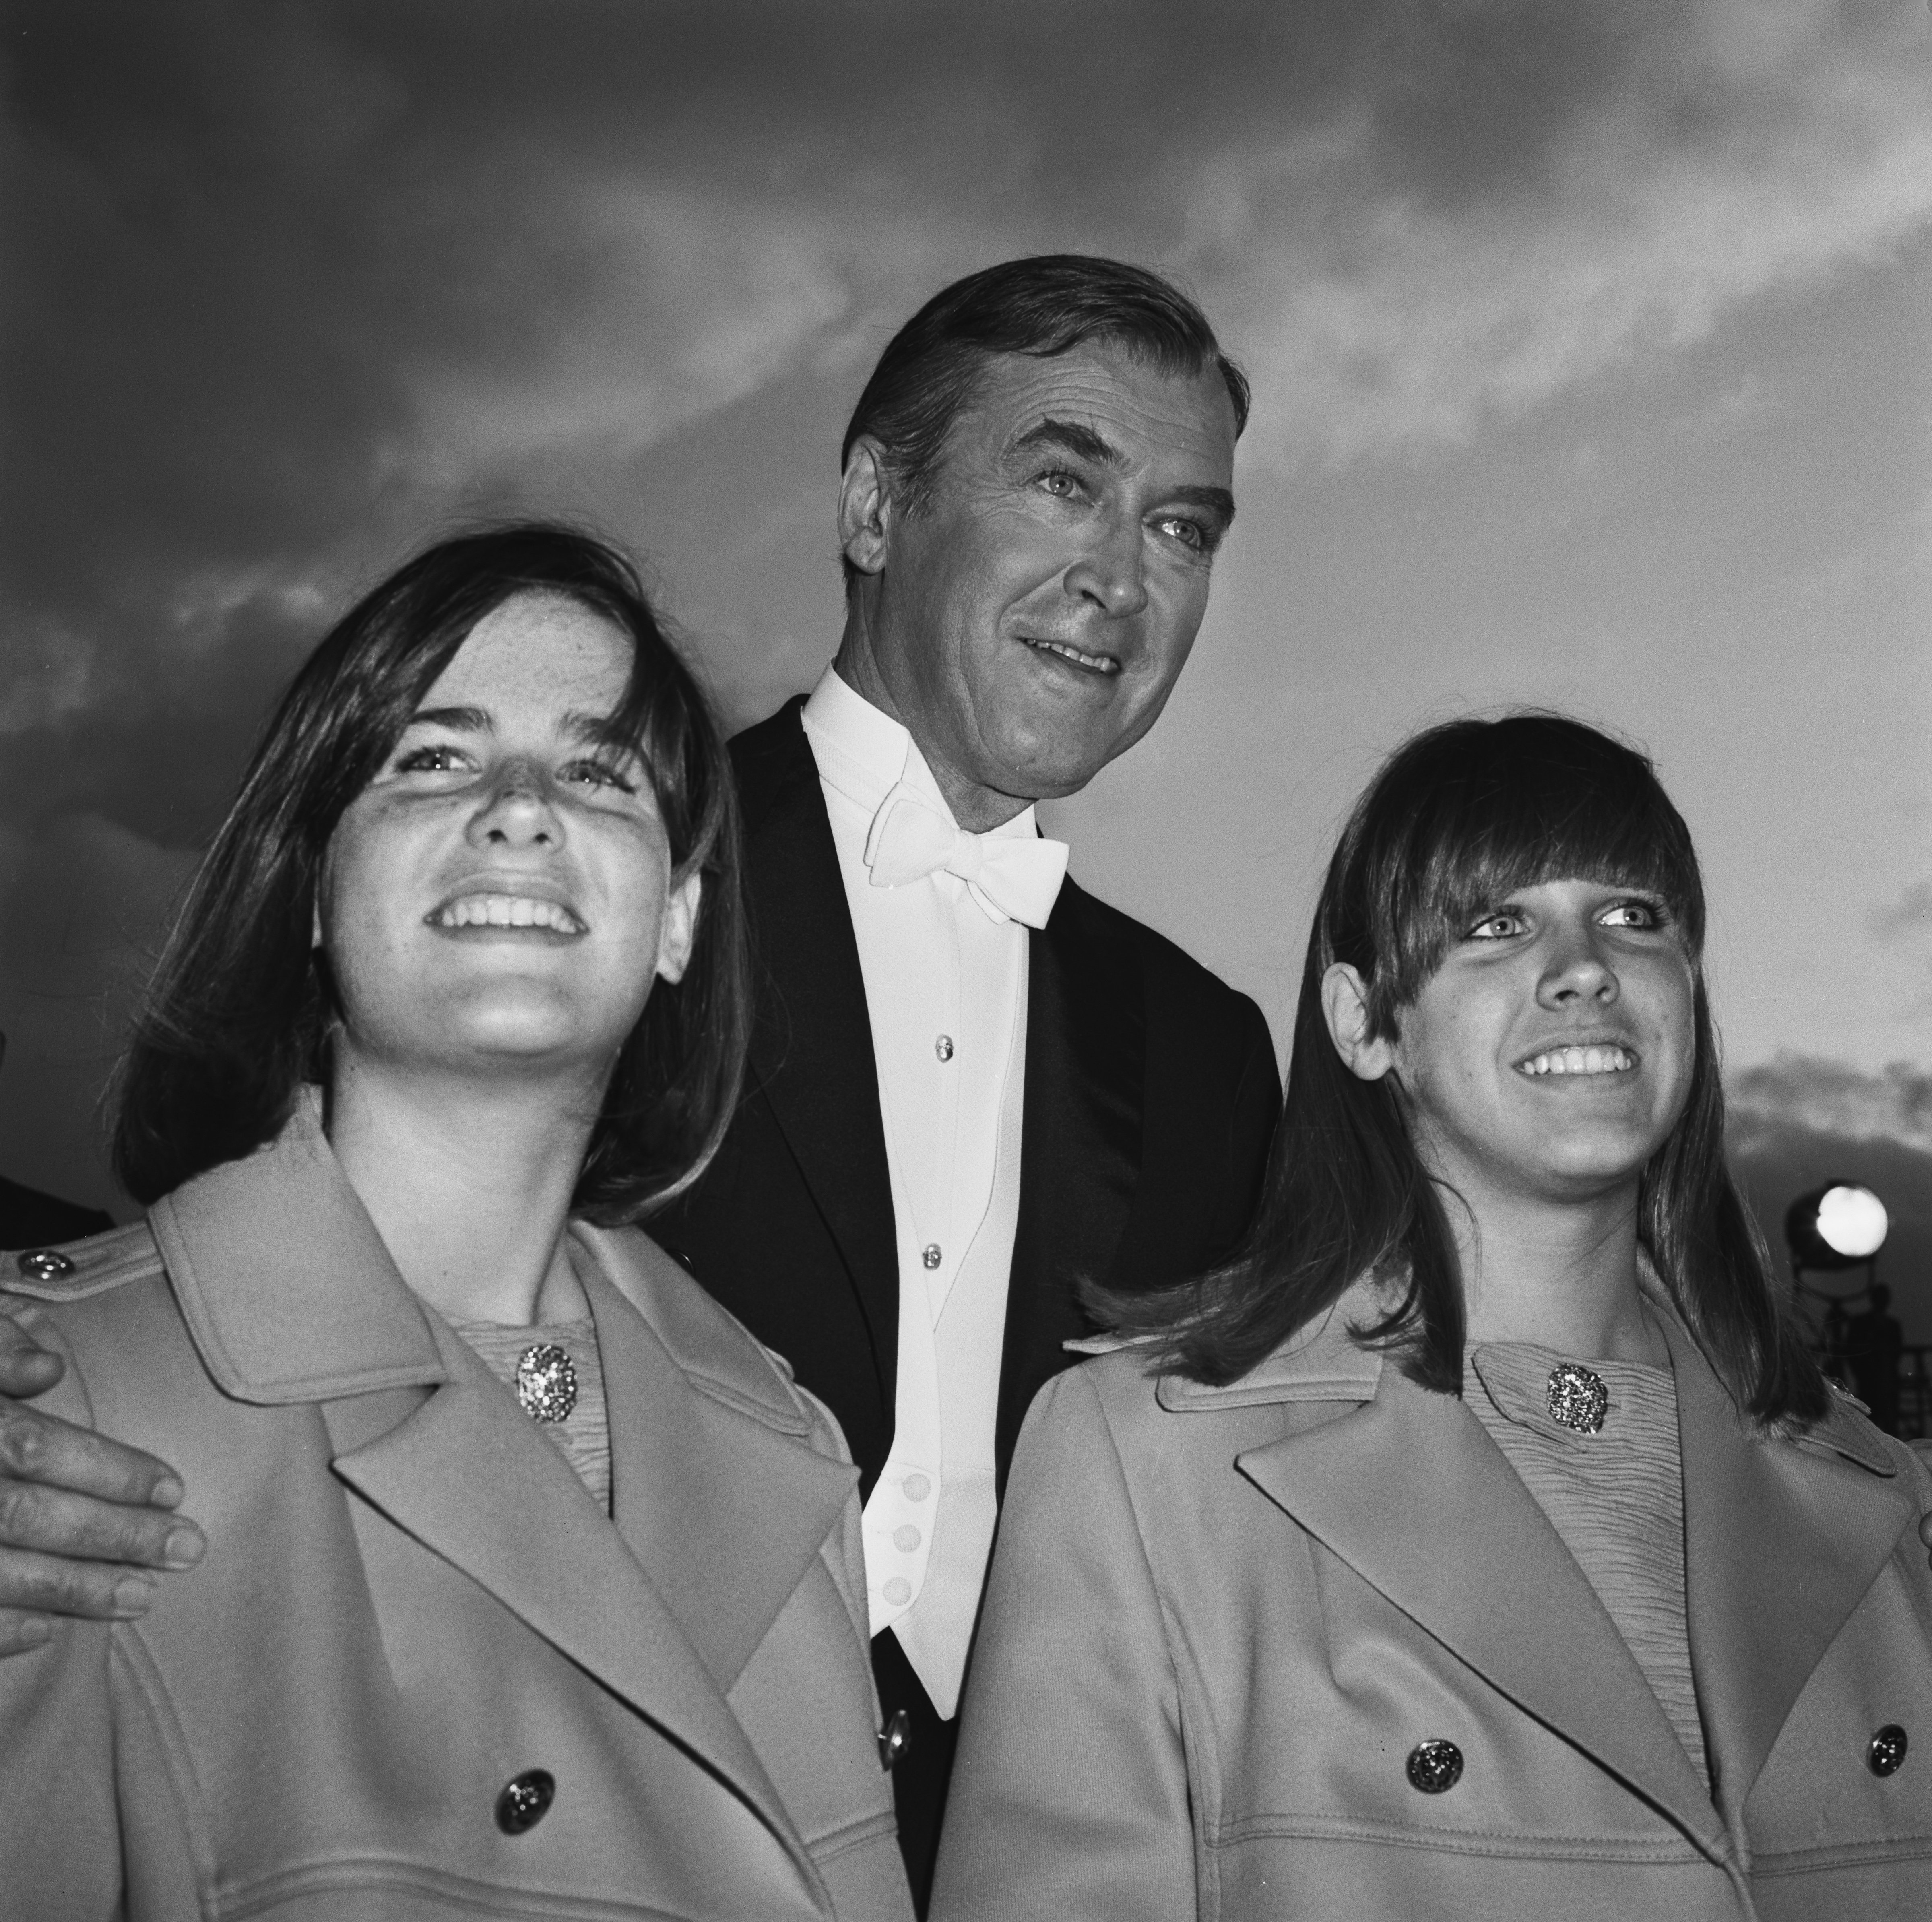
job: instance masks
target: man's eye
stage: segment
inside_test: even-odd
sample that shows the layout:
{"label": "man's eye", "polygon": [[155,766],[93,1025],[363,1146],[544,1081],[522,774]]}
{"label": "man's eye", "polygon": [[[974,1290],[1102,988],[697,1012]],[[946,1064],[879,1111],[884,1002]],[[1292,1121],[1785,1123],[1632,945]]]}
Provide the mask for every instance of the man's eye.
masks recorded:
{"label": "man's eye", "polygon": [[1212,553],[1215,539],[1210,530],[1198,522],[1185,516],[1168,516],[1156,523],[1162,532],[1199,553]]}
{"label": "man's eye", "polygon": [[1066,469],[1048,470],[1038,477],[1036,484],[1043,490],[1055,498],[1071,499],[1080,491],[1081,484],[1078,477]]}

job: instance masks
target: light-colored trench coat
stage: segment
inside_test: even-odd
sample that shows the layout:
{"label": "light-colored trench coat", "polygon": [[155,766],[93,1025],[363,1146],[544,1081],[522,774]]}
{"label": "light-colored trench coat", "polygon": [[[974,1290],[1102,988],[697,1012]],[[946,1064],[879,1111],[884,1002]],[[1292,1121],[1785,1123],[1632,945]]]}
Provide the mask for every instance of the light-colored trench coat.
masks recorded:
{"label": "light-colored trench coat", "polygon": [[[870,1679],[854,1479],[836,1427],[766,1351],[640,1234],[576,1229],[608,1389],[615,1525],[501,1384],[405,1288],[306,1108],[275,1145],[188,1183],[138,1226],[74,1246],[72,1273],[35,1281],[5,1257],[6,1306],[70,1363],[47,1406],[173,1463],[210,1544],[198,1570],[168,1578],[142,1621],[62,1624],[50,1648],[0,1663],[0,1916],[11,1922],[268,1916],[280,1922],[446,1922],[448,1918],[909,1918]],[[539,1769],[554,1779],[554,1801],[532,1827],[506,1834],[496,1814],[506,1785]]]}
{"label": "light-colored trench coat", "polygon": [[[1458,1398],[1426,1392],[1347,1340],[1342,1324],[1371,1306],[1357,1295],[1323,1327],[1226,1389],[1151,1381],[1131,1350],[1062,1375],[1035,1402],[1015,1462],[969,1690],[935,1894],[934,1921],[1177,1922],[1177,1918],[1493,1922],[1932,1918],[1932,1573],[1914,1525],[1930,1505],[1924,1468],[1846,1405],[1802,1443],[1751,1433],[1680,1326],[1670,1323],[1684,1462],[1689,1642],[1716,1791],[1702,1780],[1582,1573],[1472,1413]],[[1407,1758],[1430,1739],[1454,1743],[1464,1768],[1446,1792],[1412,1786]],[[1908,1732],[1904,1765],[1883,1776],[1868,1765],[1874,1734],[1894,1724]]]}

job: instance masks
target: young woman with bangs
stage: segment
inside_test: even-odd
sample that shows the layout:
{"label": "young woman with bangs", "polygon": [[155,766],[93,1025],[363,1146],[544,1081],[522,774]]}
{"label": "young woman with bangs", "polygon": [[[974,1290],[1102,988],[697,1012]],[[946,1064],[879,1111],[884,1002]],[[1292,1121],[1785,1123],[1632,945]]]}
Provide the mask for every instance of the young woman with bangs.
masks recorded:
{"label": "young woman with bangs", "polygon": [[1792,1327],[1724,1164],[1717,1046],[1701,970],[1705,898],[1689,833],[1642,755],[1563,717],[1526,713],[1436,728],[1398,751],[1354,810],[1328,874],[1311,938],[1269,1191],[1245,1252],[1224,1270],[1157,1297],[1105,1302],[1117,1349],[1058,1379],[1036,1402],[1014,1466],[970,1686],[933,1912],[948,1922],[1020,1918],[1574,1918],[1921,1916],[1932,1881],[1932,1579],[1917,1528],[1932,1508],[1926,1470],[1826,1386]]}
{"label": "young woman with bangs", "polygon": [[0,1917],[39,1922],[226,1915],[287,1918],[910,1918],[870,1681],[855,1477],[836,1424],[636,1224],[697,1178],[736,1101],[747,1021],[734,799],[718,732],[622,556],[568,529],[525,524],[443,541],[372,589],[308,658],[268,727],[164,955],[121,1081],[116,1161],[146,1220],[83,1243],[6,1256],[0,1302],[65,1364],[44,1406],[156,1456],[190,1493],[206,1556],[118,1619],[62,1621],[41,1648],[0,1665]]}

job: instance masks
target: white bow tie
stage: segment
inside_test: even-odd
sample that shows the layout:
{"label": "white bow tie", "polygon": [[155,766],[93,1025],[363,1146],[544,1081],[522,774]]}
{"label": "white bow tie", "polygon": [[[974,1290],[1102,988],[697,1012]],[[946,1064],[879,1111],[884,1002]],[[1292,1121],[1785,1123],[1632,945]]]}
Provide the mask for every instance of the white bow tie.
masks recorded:
{"label": "white bow tie", "polygon": [[873,817],[864,851],[872,886],[898,886],[943,870],[964,881],[983,907],[1031,928],[1044,928],[1064,880],[1070,850],[1064,842],[1042,838],[976,835],[960,829],[926,796],[902,781],[886,796]]}

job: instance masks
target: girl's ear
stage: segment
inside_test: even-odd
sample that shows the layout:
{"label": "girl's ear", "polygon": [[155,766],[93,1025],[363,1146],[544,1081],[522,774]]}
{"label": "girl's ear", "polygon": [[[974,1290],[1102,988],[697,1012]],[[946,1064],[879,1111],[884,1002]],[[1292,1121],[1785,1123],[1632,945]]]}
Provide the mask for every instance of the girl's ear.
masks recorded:
{"label": "girl's ear", "polygon": [[673,984],[681,979],[688,966],[694,941],[701,891],[702,874],[695,868],[669,890],[664,904],[656,973],[660,979]]}
{"label": "girl's ear", "polygon": [[1339,962],[1331,964],[1323,977],[1322,988],[1322,1009],[1331,1039],[1344,1063],[1359,1078],[1371,1081],[1384,1077],[1394,1065],[1394,1044],[1387,1038],[1370,1036],[1366,986],[1358,971],[1351,964]]}

